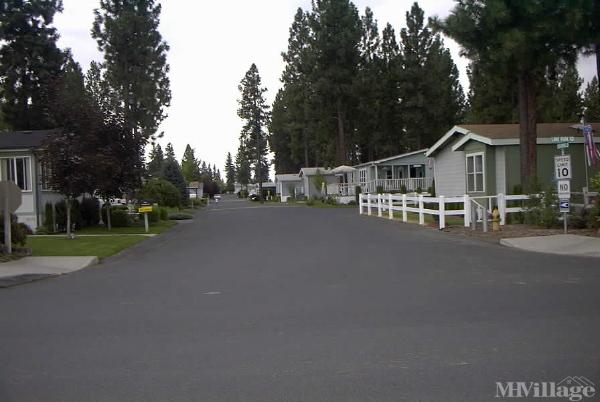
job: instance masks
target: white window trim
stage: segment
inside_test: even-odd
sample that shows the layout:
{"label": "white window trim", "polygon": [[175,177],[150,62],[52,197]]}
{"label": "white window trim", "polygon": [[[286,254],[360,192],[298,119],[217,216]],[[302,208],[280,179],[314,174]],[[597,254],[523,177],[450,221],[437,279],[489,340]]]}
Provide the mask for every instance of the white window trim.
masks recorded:
{"label": "white window trim", "polygon": [[[477,193],[486,192],[486,167],[485,152],[477,152],[473,153],[465,154],[465,159],[466,187],[467,193]],[[474,171],[474,190],[470,191],[469,187],[468,178],[469,174],[468,167],[468,159],[473,156],[473,166],[476,171],[476,167],[475,158],[477,156],[482,156],[482,170],[481,174],[483,175],[483,189],[480,191],[477,190],[477,185],[476,176],[479,172]]]}
{"label": "white window trim", "polygon": [[[33,171],[32,160],[30,156],[0,156],[0,161],[4,159],[10,159],[13,161],[15,173],[15,175],[17,170],[16,165],[16,159],[27,159],[28,161],[28,168],[29,176],[28,180],[30,187],[30,189],[26,190],[21,190],[22,192],[27,193],[32,193],[33,191],[34,186],[33,179]],[[0,176],[1,174],[2,165],[0,162]],[[17,184],[17,182],[14,183]]]}

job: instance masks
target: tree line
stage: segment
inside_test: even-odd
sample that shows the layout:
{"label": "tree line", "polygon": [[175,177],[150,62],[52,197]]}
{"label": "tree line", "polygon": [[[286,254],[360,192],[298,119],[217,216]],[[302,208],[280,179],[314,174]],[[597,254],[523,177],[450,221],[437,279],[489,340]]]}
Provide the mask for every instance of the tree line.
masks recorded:
{"label": "tree line", "polygon": [[465,108],[465,97],[459,81],[459,73],[440,34],[433,31],[425,19],[424,12],[416,2],[406,14],[406,27],[400,30],[399,36],[389,22],[381,31],[372,10],[368,7],[361,16],[355,5],[349,0],[323,0],[314,2],[310,11],[298,9],[289,31],[288,48],[282,55],[286,65],[281,77],[282,86],[273,105],[269,139],[270,148],[275,155],[275,171],[280,172],[295,172],[302,166],[336,165],[363,162],[410,150],[420,149],[431,145],[442,132],[463,119]]}
{"label": "tree line", "polygon": [[55,15],[63,11],[62,0],[6,0],[0,3],[0,119],[3,130],[26,130],[60,128],[57,134],[48,137],[42,158],[49,186],[67,197],[67,209],[71,200],[85,193],[98,195],[102,200],[120,196],[138,188],[145,173],[145,150],[147,145],[163,135],[156,130],[164,119],[171,99],[167,53],[169,48],[159,32],[161,6],[155,0],[100,0],[91,29],[91,34],[103,56],[102,62],[92,62],[86,74],[74,59],[69,49],[59,49],[57,45],[59,34],[52,24]]}
{"label": "tree line", "polygon": [[[416,1],[406,13],[406,26],[398,34],[389,23],[381,31],[373,13],[368,7],[361,16],[350,0],[321,0],[313,2],[311,10],[298,9],[289,31],[288,48],[281,54],[286,65],[281,77],[282,86],[273,104],[269,122],[268,145],[275,156],[274,166],[277,173],[297,172],[301,166],[326,166],[362,162],[430,146],[455,123],[519,123],[521,127],[522,180],[526,188],[529,179],[535,177],[537,122],[575,122],[580,120],[582,106],[586,107],[588,121],[600,120],[600,102],[598,81],[595,77],[582,92],[583,82],[576,68],[577,57],[582,53],[597,55],[600,50],[600,5],[592,0],[574,0],[513,2],[506,0],[468,0],[458,2],[447,19],[427,19]],[[461,47],[461,54],[469,58],[468,74],[470,88],[466,96],[460,86],[458,71],[443,40],[442,34],[457,41]],[[595,58],[600,71],[600,58]]]}

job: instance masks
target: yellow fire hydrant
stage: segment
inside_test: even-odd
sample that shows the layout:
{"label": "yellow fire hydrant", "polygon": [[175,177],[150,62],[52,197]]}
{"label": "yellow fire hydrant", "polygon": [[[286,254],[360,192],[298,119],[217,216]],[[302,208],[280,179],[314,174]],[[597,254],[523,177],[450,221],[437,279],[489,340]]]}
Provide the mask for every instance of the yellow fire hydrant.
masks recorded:
{"label": "yellow fire hydrant", "polygon": [[493,212],[492,213],[492,227],[494,232],[499,231],[500,229],[500,214],[498,210],[498,208],[494,208]]}

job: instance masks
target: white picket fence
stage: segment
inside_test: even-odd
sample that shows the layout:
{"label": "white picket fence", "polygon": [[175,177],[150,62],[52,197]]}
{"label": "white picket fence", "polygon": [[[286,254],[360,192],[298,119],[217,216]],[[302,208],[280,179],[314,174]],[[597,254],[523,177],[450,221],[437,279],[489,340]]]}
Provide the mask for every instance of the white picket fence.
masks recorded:
{"label": "white picket fence", "polygon": [[[425,224],[425,215],[439,216],[439,228],[443,230],[446,226],[446,216],[463,216],[464,227],[470,227],[473,219],[487,219],[492,213],[494,206],[498,208],[501,226],[505,224],[507,214],[521,212],[525,209],[521,207],[507,207],[508,201],[520,201],[529,199],[528,195],[509,195],[499,194],[494,196],[474,197],[467,195],[459,197],[426,197],[422,195],[412,196],[405,194],[360,194],[359,199],[359,214],[372,215],[376,212],[378,217],[383,217],[386,212],[389,219],[394,219],[394,212],[402,213],[402,222],[408,222],[408,213],[418,213],[420,226]],[[447,209],[446,204],[462,204],[462,209]],[[437,209],[430,208],[437,205]]]}

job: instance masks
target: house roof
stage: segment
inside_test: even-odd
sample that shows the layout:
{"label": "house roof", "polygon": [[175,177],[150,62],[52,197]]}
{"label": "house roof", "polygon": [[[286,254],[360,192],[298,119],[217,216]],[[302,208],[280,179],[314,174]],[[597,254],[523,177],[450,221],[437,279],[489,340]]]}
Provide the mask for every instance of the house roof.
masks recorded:
{"label": "house roof", "polygon": [[400,154],[385,158],[373,161],[371,161],[359,164],[354,166],[356,169],[356,167],[360,167],[377,164],[385,162],[392,160],[398,159],[409,156],[415,155],[421,153],[425,153],[429,150],[427,149],[423,149],[419,150],[406,153]]}
{"label": "house roof", "polygon": [[191,183],[190,181],[187,187],[192,189],[197,188],[195,189],[203,188],[203,182],[196,181],[192,181]]}
{"label": "house roof", "polygon": [[[472,140],[495,146],[500,145],[517,145],[520,143],[519,124],[475,124],[471,125],[456,125],[437,141],[429,150],[426,155],[430,156],[445,145],[449,140],[455,136],[463,136],[452,148],[454,151],[459,150],[468,142]],[[575,142],[583,142],[583,137],[581,131],[576,130],[577,124],[573,123],[537,123],[537,144],[551,144],[554,137],[574,137]],[[600,131],[600,123],[590,123],[595,132]]]}
{"label": "house roof", "polygon": [[312,176],[316,175],[318,170],[321,174],[326,175],[331,174],[331,169],[324,168],[320,167],[314,167],[310,168],[306,167],[305,168],[301,168],[299,175],[300,177],[305,175],[308,176]]}
{"label": "house roof", "polygon": [[299,174],[277,174],[279,175],[275,175],[276,182],[277,181],[300,181],[300,177]]}
{"label": "house roof", "polygon": [[53,129],[51,130],[18,131],[10,132],[0,132],[0,149],[37,149],[41,148],[44,141],[48,136],[59,131],[58,129]]}

